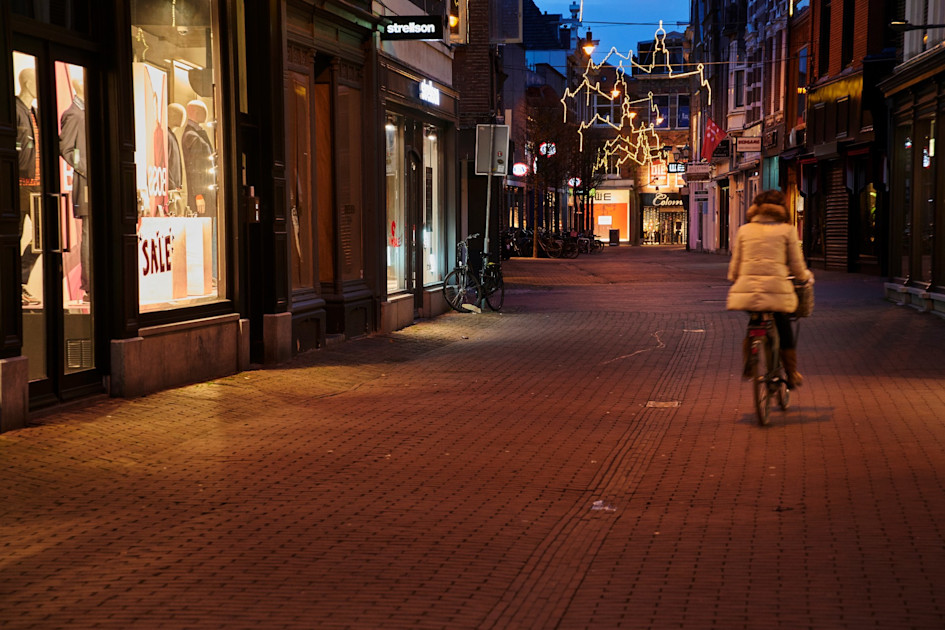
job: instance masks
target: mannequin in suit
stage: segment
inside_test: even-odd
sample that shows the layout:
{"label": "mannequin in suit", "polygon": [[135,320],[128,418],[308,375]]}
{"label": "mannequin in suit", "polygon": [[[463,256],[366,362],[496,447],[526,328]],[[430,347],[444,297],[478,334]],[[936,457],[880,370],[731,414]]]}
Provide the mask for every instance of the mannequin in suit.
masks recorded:
{"label": "mannequin in suit", "polygon": [[90,209],[88,188],[86,122],[84,94],[84,84],[82,79],[74,77],[72,81],[73,93],[73,102],[63,113],[60,119],[60,136],[59,141],[60,155],[73,169],[72,203],[73,215],[81,220],[81,235],[80,250],[81,272],[80,289],[85,292],[84,301],[89,301],[91,290],[89,283],[90,259]]}
{"label": "mannequin in suit", "polygon": [[214,152],[209,136],[203,127],[208,117],[208,108],[201,100],[196,99],[189,102],[186,107],[187,119],[181,139],[181,144],[186,178],[189,210],[200,216],[216,214],[216,181],[214,171]]}
{"label": "mannequin in suit", "polygon": [[184,184],[183,160],[180,142],[177,136],[178,132],[184,124],[186,113],[185,107],[177,103],[171,103],[168,107],[167,148],[168,186],[170,201],[169,206],[171,215],[180,216],[184,214],[182,199]]}
{"label": "mannequin in suit", "polygon": [[[41,173],[39,161],[39,150],[40,132],[37,119],[37,113],[33,105],[36,98],[35,69],[25,67],[18,76],[19,90],[16,99],[16,120],[17,126],[16,145],[18,154],[20,209],[20,237],[22,238],[26,217],[30,215],[32,198],[41,193]],[[25,289],[31,273],[39,257],[39,253],[33,251],[32,245],[28,245],[21,253],[21,279],[23,305],[40,303]]]}

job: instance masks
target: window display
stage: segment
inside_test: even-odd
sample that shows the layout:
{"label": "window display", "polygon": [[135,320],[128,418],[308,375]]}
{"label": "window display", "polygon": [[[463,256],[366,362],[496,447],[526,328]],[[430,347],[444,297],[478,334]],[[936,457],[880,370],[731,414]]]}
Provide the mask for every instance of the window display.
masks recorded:
{"label": "window display", "polygon": [[132,2],[133,68],[136,144],[135,160],[137,168],[139,305],[142,312],[177,308],[215,301],[224,295],[219,243],[223,238],[220,156],[220,105],[216,78],[219,55],[215,38],[218,3],[181,0],[138,0]]}
{"label": "window display", "polygon": [[427,285],[442,281],[444,276],[444,260],[442,254],[442,239],[444,220],[444,192],[443,179],[444,175],[438,130],[435,126],[426,125],[424,129],[424,153],[423,157],[424,169],[423,249],[422,255],[423,283]]}
{"label": "window display", "polygon": [[406,285],[406,246],[404,237],[405,215],[404,190],[404,154],[403,143],[404,123],[403,116],[389,115],[385,126],[386,146],[386,161],[387,249],[387,288],[389,293],[405,290]]}

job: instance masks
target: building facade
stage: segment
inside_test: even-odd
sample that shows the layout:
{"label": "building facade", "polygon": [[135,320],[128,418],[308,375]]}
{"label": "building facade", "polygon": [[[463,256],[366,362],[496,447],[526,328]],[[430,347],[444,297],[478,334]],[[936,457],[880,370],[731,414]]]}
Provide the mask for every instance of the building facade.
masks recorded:
{"label": "building facade", "polygon": [[452,263],[451,248],[459,219],[455,135],[458,96],[452,85],[452,49],[445,32],[417,41],[387,41],[384,27],[399,15],[424,17],[442,27],[446,18],[446,3],[418,0],[373,5],[369,0],[115,0],[105,3],[17,1],[0,4],[0,164],[7,175],[0,190],[0,241],[7,255],[0,262],[3,298],[0,302],[0,431],[22,426],[30,410],[98,392],[127,397],[238,372],[253,363],[274,363],[337,339],[398,328],[444,310],[437,287]]}
{"label": "building facade", "polygon": [[888,141],[891,198],[897,201],[889,205],[888,281],[885,286],[887,299],[945,317],[945,177],[945,160],[940,160],[936,149],[945,139],[941,121],[945,119],[945,6],[940,1],[910,0],[905,3],[904,12],[896,17],[910,28],[902,33],[900,62],[880,84],[890,111]]}

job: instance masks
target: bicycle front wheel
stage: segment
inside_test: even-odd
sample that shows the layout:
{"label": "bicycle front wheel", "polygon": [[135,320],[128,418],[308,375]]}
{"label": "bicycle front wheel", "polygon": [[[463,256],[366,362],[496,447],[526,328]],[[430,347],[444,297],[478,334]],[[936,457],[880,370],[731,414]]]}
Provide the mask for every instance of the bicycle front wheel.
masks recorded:
{"label": "bicycle front wheel", "polygon": [[771,358],[767,338],[761,337],[753,339],[751,347],[751,380],[753,391],[754,404],[758,423],[763,426],[768,425],[771,393],[768,386],[767,375],[769,371],[769,363]]}
{"label": "bicycle front wheel", "polygon": [[504,285],[504,281],[501,269],[497,267],[489,272],[486,282],[488,286],[488,290],[484,289],[486,302],[493,311],[500,311],[504,302],[504,296],[505,290]]}
{"label": "bicycle front wheel", "polygon": [[444,296],[450,307],[459,312],[475,312],[478,308],[481,291],[480,284],[472,272],[468,269],[454,269],[445,279],[443,287]]}

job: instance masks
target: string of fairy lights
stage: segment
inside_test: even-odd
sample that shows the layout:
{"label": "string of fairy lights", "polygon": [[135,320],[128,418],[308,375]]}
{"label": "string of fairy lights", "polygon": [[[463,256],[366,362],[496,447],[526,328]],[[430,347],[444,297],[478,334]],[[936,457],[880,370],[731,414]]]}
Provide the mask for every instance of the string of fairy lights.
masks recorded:
{"label": "string of fairy lights", "polygon": [[[659,78],[672,79],[688,79],[698,75],[700,86],[706,89],[708,103],[711,103],[711,87],[705,75],[705,66],[700,63],[692,70],[680,71],[672,64],[670,52],[665,43],[666,32],[661,21],[654,35],[654,48],[648,64],[641,64],[635,60],[631,51],[626,55],[621,54],[614,46],[598,64],[589,58],[583,74],[582,81],[574,90],[567,88],[560,100],[563,106],[565,122],[569,113],[568,101],[583,97],[585,101],[585,111],[592,111],[592,103],[599,105],[602,99],[618,106],[611,107],[611,111],[619,111],[619,117],[601,116],[595,106],[593,116],[579,122],[580,151],[584,150],[584,132],[591,127],[605,125],[617,131],[616,137],[606,141],[598,151],[596,168],[605,168],[611,163],[618,167],[628,161],[632,161],[642,166],[648,166],[661,155],[662,145],[656,130],[664,117],[651,91],[643,98],[631,99],[627,87],[625,62],[629,63],[630,70],[651,74],[659,67]],[[599,79],[601,68],[612,59],[618,60],[616,64],[610,63],[615,69],[614,87],[609,91],[602,89]],[[651,113],[650,120],[635,122],[637,112],[642,109]]]}

